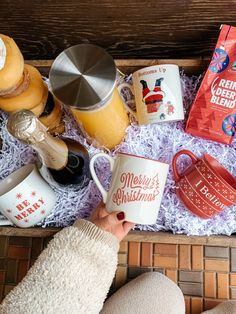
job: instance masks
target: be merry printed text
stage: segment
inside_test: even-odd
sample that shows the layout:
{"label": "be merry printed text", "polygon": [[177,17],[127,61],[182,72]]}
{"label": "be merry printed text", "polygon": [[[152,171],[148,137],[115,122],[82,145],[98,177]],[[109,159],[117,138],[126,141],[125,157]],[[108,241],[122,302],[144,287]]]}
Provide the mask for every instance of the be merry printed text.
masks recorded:
{"label": "be merry printed text", "polygon": [[31,205],[28,200],[25,200],[20,203],[16,205],[16,209],[18,210],[19,214],[14,216],[19,221],[27,217],[32,214],[36,211],[40,209],[41,210],[45,202],[44,202],[43,198],[39,198],[37,202],[35,202]]}

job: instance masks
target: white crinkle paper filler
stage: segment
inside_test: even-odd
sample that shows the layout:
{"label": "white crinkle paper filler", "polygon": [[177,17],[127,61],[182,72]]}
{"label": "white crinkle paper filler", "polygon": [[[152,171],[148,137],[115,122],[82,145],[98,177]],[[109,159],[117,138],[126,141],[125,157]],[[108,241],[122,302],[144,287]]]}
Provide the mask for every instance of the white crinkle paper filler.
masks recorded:
{"label": "white crinkle paper filler", "polygon": [[[236,155],[236,142],[229,146],[206,140],[194,137],[184,132],[184,122],[168,123],[156,124],[144,126],[138,126],[136,122],[131,117],[131,124],[128,128],[125,140],[114,150],[108,153],[114,157],[117,152],[126,152],[152,158],[171,163],[173,155],[178,151],[182,149],[189,149],[199,157],[206,152],[213,156],[229,170],[232,174],[236,176],[236,169],[235,165]],[[172,168],[170,165],[170,170],[168,175],[161,206],[156,224],[150,226],[136,225],[136,229],[149,231],[170,230],[174,233],[183,233],[189,235],[202,235],[221,234],[230,235],[236,231],[236,205],[225,210],[220,214],[211,219],[205,220],[198,218],[186,209],[178,199],[175,192],[175,185],[173,178]],[[75,186],[63,187],[59,189],[54,188],[58,200],[54,209],[51,213],[39,226],[45,227],[50,226],[59,226],[64,227],[72,224],[75,219],[79,217],[83,218],[88,217],[92,209],[96,207],[101,200],[101,195],[94,182],[91,180],[88,186],[80,190]],[[31,162],[35,162],[36,158],[33,149],[21,143],[8,134],[6,128],[7,114],[0,112],[0,119],[2,119],[0,131],[0,136],[3,141],[2,149],[0,152],[0,179],[2,179],[23,165]],[[91,155],[102,150],[88,144],[82,133],[68,110],[65,110],[64,118],[66,127],[66,131],[63,136],[75,139],[85,145]],[[185,113],[187,113],[198,88],[201,77],[188,77],[182,73],[181,76]],[[111,176],[108,163],[104,159],[100,159],[97,165],[98,176],[104,185],[108,188]],[[189,157],[182,156],[179,163],[182,168],[189,164]]]}

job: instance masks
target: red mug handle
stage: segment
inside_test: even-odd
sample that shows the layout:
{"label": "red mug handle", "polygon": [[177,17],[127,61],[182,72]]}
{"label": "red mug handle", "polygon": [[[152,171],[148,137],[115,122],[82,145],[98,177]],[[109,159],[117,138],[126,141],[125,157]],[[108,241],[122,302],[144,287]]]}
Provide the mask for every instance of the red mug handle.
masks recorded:
{"label": "red mug handle", "polygon": [[179,181],[180,180],[182,176],[179,173],[177,169],[177,158],[182,155],[188,155],[191,159],[193,163],[195,163],[199,160],[198,159],[191,151],[187,150],[182,150],[178,152],[177,152],[173,158],[172,163],[173,170],[174,176],[175,181]]}

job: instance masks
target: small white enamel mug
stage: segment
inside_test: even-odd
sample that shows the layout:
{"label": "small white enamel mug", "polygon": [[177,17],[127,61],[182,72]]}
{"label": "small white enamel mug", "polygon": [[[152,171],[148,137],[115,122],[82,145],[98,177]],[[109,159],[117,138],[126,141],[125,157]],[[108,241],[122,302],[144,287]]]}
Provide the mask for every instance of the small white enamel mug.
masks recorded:
{"label": "small white enamel mug", "polygon": [[52,210],[56,202],[56,197],[52,189],[40,175],[35,165],[33,164],[28,164],[17,170],[1,181],[0,182],[0,212],[15,225],[23,228],[30,227],[38,223],[46,217]]}
{"label": "small white enamel mug", "polygon": [[[104,153],[98,153],[91,158],[90,165],[91,174],[97,186],[101,193],[108,212],[119,211],[125,212],[125,219],[131,222],[141,224],[152,224],[156,223],[165,184],[168,172],[169,166],[168,164],[162,162],[124,153],[118,153],[116,160]],[[108,192],[105,190],[98,178],[94,168],[95,161],[100,157],[104,157],[109,161],[112,174],[112,178],[109,190]]]}
{"label": "small white enamel mug", "polygon": [[128,88],[134,93],[137,113],[133,113],[140,124],[148,124],[164,122],[170,122],[184,120],[184,114],[179,67],[174,64],[163,64],[161,65],[156,65],[140,69],[133,73],[132,77],[133,85],[126,83],[121,83],[118,87],[121,97],[124,93],[123,91]]}

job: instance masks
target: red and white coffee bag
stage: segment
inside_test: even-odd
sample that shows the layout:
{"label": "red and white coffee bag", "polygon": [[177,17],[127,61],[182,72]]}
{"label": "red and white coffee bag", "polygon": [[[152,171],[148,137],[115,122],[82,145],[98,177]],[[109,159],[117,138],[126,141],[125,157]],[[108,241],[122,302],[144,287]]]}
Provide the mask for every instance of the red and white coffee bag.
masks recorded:
{"label": "red and white coffee bag", "polygon": [[198,91],[190,111],[185,130],[195,136],[201,137],[226,144],[230,144],[231,143],[236,132],[236,27],[225,25],[223,25],[209,66]]}

